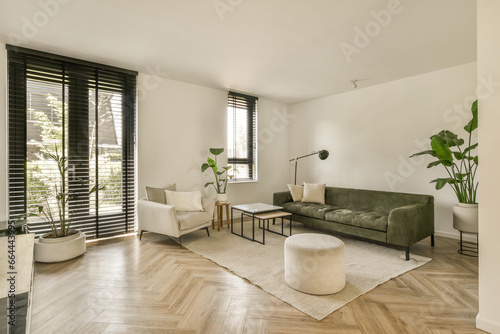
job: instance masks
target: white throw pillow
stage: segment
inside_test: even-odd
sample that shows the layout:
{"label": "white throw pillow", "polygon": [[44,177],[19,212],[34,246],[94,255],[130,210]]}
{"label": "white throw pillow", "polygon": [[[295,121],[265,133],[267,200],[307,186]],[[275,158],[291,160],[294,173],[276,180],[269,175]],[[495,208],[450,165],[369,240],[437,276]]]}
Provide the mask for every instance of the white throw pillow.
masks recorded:
{"label": "white throw pillow", "polygon": [[304,181],[304,191],[303,195],[302,202],[309,202],[314,203],[325,204],[325,184],[317,184],[305,183]]}
{"label": "white throw pillow", "polygon": [[176,211],[203,211],[201,200],[201,191],[187,192],[181,192],[171,191],[165,190],[166,200],[166,204],[174,206]]}
{"label": "white throw pillow", "polygon": [[303,195],[304,187],[299,185],[287,184],[288,187],[290,191],[292,198],[294,202],[298,202],[302,201]]}

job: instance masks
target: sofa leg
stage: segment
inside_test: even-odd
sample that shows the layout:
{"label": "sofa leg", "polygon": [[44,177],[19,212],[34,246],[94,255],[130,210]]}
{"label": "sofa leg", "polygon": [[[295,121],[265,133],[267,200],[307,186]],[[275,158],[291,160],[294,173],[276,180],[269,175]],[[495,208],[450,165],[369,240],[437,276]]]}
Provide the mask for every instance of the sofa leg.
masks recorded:
{"label": "sofa leg", "polygon": [[406,261],[409,261],[410,259],[409,255],[410,253],[409,251],[410,247],[408,247],[410,246],[406,247],[405,256],[406,254]]}
{"label": "sofa leg", "polygon": [[431,235],[431,245],[433,248],[435,244],[434,235],[435,234]]}
{"label": "sofa leg", "polygon": [[144,230],[141,230],[140,235],[140,241],[142,238]]}
{"label": "sofa leg", "polygon": [[208,227],[205,227],[206,231],[208,236],[210,237],[209,231]]}

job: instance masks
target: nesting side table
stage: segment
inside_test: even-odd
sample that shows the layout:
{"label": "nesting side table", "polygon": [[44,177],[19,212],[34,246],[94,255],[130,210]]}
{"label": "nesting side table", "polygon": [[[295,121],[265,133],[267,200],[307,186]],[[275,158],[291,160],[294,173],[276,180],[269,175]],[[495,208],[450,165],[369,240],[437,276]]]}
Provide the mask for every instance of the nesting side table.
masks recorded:
{"label": "nesting side table", "polygon": [[[223,210],[225,206],[226,210],[227,228],[229,229],[230,224],[229,226],[230,219],[229,210],[230,202],[216,202],[217,211],[218,227],[218,231],[220,231],[220,229],[223,224]],[[215,211],[214,213],[214,217],[212,221],[212,227],[214,230],[214,225]]]}

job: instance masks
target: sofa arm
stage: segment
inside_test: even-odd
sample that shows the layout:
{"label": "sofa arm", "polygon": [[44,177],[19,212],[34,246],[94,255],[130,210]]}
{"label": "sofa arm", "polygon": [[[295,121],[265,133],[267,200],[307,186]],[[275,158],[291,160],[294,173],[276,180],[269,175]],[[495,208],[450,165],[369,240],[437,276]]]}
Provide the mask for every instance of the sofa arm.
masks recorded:
{"label": "sofa arm", "polygon": [[429,236],[434,235],[434,204],[414,204],[393,209],[390,213],[388,218],[387,235],[387,243],[408,247]]}
{"label": "sofa arm", "polygon": [[213,217],[214,213],[215,206],[216,200],[214,197],[202,197],[202,205],[205,212],[211,217]]}
{"label": "sofa arm", "polygon": [[288,202],[292,202],[293,200],[290,191],[286,191],[282,192],[277,192],[273,194],[273,205],[278,206],[284,206],[282,205]]}
{"label": "sofa arm", "polygon": [[179,225],[177,219],[174,206],[143,200],[139,200],[137,204],[138,220],[138,232],[143,230],[175,237],[179,237],[180,235]]}

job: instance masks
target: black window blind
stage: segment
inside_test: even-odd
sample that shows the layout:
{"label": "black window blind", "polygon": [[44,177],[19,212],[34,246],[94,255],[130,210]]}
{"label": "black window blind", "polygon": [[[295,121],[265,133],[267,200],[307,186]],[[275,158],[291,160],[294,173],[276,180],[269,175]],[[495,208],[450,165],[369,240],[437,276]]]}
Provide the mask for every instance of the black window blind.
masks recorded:
{"label": "black window blind", "polygon": [[[72,227],[86,233],[88,238],[106,237],[134,231],[135,217],[135,172],[136,72],[16,47],[8,45],[9,128],[9,217],[14,219],[25,213],[31,207],[41,204],[46,205],[44,195],[60,182],[56,163],[47,157],[46,153],[58,152],[68,159],[68,171],[63,185],[73,197],[67,208]],[[39,235],[50,231],[49,226],[37,218],[28,218],[29,231]],[[97,183],[106,188],[89,196],[89,187]],[[54,206],[55,202],[51,199],[49,205]]]}
{"label": "black window blind", "polygon": [[257,180],[257,155],[256,138],[257,116],[257,102],[259,98],[239,93],[229,92],[228,97],[228,163],[237,171],[234,175],[233,181],[244,181]]}

